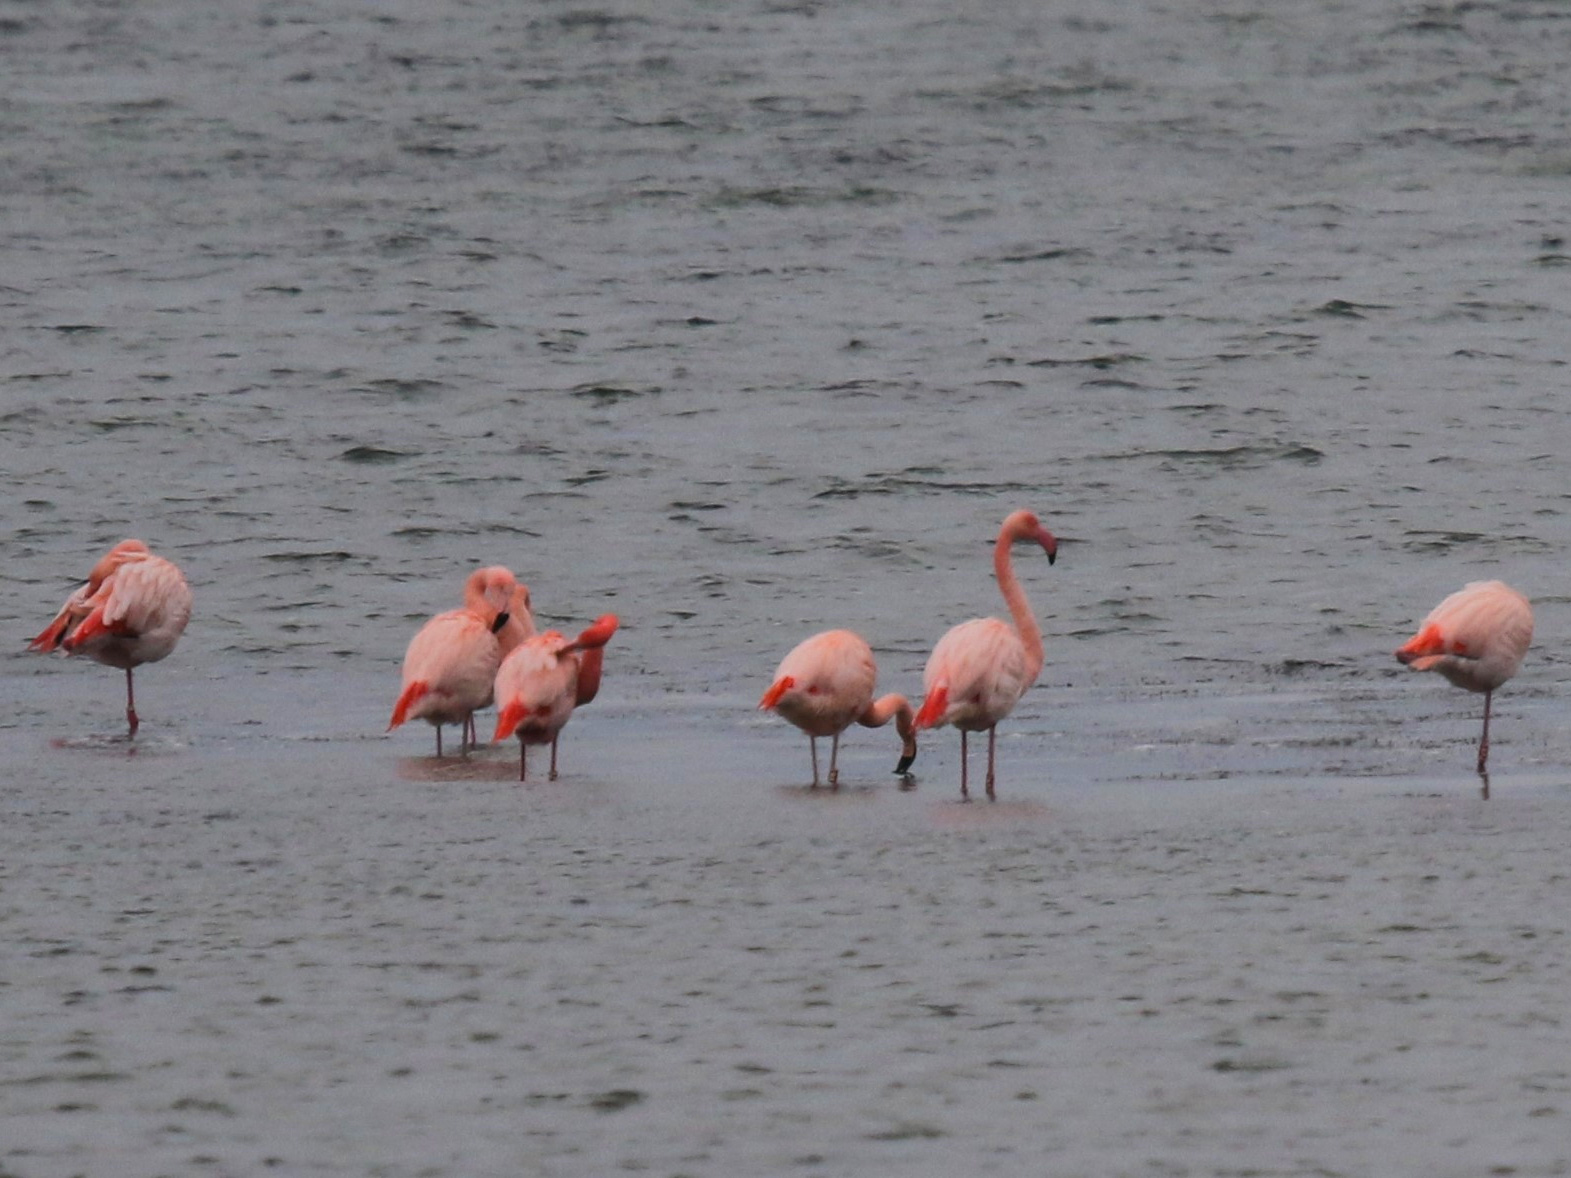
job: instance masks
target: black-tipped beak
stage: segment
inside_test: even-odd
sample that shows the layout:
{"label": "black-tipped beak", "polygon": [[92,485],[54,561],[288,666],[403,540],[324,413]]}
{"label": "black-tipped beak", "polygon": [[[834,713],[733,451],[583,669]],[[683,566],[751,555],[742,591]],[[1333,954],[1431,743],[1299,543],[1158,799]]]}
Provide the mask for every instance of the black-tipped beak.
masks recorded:
{"label": "black-tipped beak", "polygon": [[1047,555],[1050,566],[1054,565],[1056,562],[1056,549],[1048,552]]}
{"label": "black-tipped beak", "polygon": [[497,634],[506,626],[510,619],[510,612],[500,612],[491,627],[491,634]]}
{"label": "black-tipped beak", "polygon": [[916,758],[916,753],[901,756],[894,770],[894,774],[903,776],[907,775],[911,766]]}

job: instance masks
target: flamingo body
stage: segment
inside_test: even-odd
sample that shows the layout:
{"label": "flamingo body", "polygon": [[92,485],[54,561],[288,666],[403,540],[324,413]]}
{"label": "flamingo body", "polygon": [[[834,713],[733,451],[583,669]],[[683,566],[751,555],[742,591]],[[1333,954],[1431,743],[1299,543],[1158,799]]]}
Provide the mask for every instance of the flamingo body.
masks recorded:
{"label": "flamingo body", "polygon": [[495,676],[502,659],[499,636],[512,622],[510,611],[519,587],[512,573],[499,565],[472,572],[465,585],[465,607],[435,615],[414,635],[406,651],[402,672],[403,685],[389,724],[389,731],[412,719],[424,719],[436,728],[437,756],[442,756],[441,727],[447,724],[471,725],[473,712],[491,703]]}
{"label": "flamingo body", "polygon": [[[493,739],[499,741],[516,734],[520,742],[520,781],[527,780],[527,746],[550,744],[551,750],[550,780],[556,780],[557,740],[576,707],[594,697],[591,690],[586,697],[580,685],[581,669],[589,653],[599,654],[619,626],[617,617],[604,615],[572,641],[555,630],[536,634],[521,643],[503,660],[495,675],[494,692],[498,707],[498,723]],[[596,658],[594,688],[598,688],[600,663]]]}
{"label": "flamingo body", "polygon": [[1395,652],[1395,658],[1415,671],[1436,671],[1454,685],[1485,696],[1484,720],[1477,764],[1479,774],[1486,774],[1489,746],[1488,735],[1492,692],[1516,675],[1530,645],[1534,627],[1533,612],[1527,597],[1499,580],[1470,583],[1447,597],[1426,616],[1415,636]]}
{"label": "flamingo body", "polygon": [[1034,683],[1044,663],[1041,630],[1012,566],[1012,545],[1027,540],[1040,544],[1052,564],[1056,560],[1057,540],[1030,511],[1018,510],[1006,517],[994,546],[994,566],[999,588],[1012,615],[1013,625],[996,618],[974,619],[951,628],[936,645],[924,669],[925,698],[914,720],[918,729],[948,724],[960,729],[962,758],[961,791],[967,797],[967,733],[986,731],[989,737],[987,787],[988,797],[995,795],[996,724],[1010,714],[1025,691]]}
{"label": "flamingo body", "polygon": [[828,783],[838,786],[837,754],[840,734],[853,723],[879,728],[895,718],[902,741],[902,755],[894,772],[904,775],[916,756],[914,714],[905,696],[891,694],[874,701],[877,670],[872,650],[863,638],[849,630],[831,630],[803,640],[779,664],[772,683],[759,703],[760,710],[773,710],[809,736],[813,767],[813,787],[819,786],[816,738],[833,738]]}
{"label": "flamingo body", "polygon": [[52,622],[30,642],[29,649],[40,652],[62,649],[69,655],[83,654],[97,662],[126,671],[129,736],[134,737],[140,724],[134,705],[133,670],[137,666],[162,660],[173,650],[189,622],[193,596],[179,568],[167,559],[153,555],[143,542],[130,538],[116,545],[95,565],[87,582],[70,595]]}
{"label": "flamingo body", "polygon": [[997,618],[982,618],[962,623],[949,630],[935,647],[924,670],[924,706],[920,726],[930,727],[948,724],[964,731],[986,731],[1008,716],[1040,671],[1041,660],[1034,662],[1015,628]]}

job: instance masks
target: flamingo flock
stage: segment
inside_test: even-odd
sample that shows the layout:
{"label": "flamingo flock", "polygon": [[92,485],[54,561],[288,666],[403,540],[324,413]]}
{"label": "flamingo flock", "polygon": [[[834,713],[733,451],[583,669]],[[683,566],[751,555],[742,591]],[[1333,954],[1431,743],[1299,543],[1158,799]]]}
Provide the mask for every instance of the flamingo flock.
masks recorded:
{"label": "flamingo flock", "polygon": [[[996,730],[1040,675],[1045,655],[1041,629],[1012,561],[1016,544],[1035,543],[1054,564],[1059,542],[1031,511],[1018,509],[1006,517],[994,543],[993,572],[1011,619],[977,618],[951,627],[935,645],[923,671],[924,699],[917,709],[900,693],[875,697],[877,666],[869,643],[850,629],[834,629],[804,639],[783,658],[757,707],[776,713],[809,736],[813,789],[820,785],[817,738],[831,738],[827,785],[839,786],[839,737],[853,724],[879,729],[894,720],[902,748],[894,772],[908,779],[920,731],[949,725],[960,731],[960,797],[970,799],[968,734],[988,733],[986,795],[996,798]],[[459,754],[465,757],[478,745],[475,713],[495,704],[499,712],[492,743],[519,738],[519,779],[527,780],[527,747],[550,745],[549,780],[558,778],[558,738],[576,708],[594,700],[601,682],[605,647],[620,626],[616,615],[604,614],[572,640],[557,631],[536,632],[529,589],[505,566],[476,569],[465,582],[462,606],[431,617],[409,641],[389,731],[418,718],[435,727],[436,756],[443,757],[442,727],[460,725]],[[178,566],[128,538],[104,555],[28,649],[79,654],[126,672],[128,740],[138,733],[132,673],[137,666],[160,661],[173,651],[191,616],[192,594]],[[1472,583],[1441,601],[1395,656],[1414,671],[1434,670],[1455,685],[1485,697],[1476,767],[1486,791],[1492,693],[1516,674],[1532,641],[1532,606],[1522,594],[1498,580]]]}

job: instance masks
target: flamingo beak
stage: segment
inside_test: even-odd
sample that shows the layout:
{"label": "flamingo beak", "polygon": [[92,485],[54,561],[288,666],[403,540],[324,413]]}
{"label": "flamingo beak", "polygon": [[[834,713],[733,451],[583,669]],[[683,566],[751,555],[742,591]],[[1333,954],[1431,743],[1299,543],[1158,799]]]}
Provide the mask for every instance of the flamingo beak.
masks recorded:
{"label": "flamingo beak", "polygon": [[1043,527],[1036,538],[1046,552],[1050,566],[1056,562],[1057,544],[1056,537]]}
{"label": "flamingo beak", "polygon": [[510,619],[510,613],[504,610],[498,614],[489,631],[494,635],[499,633],[506,626]]}

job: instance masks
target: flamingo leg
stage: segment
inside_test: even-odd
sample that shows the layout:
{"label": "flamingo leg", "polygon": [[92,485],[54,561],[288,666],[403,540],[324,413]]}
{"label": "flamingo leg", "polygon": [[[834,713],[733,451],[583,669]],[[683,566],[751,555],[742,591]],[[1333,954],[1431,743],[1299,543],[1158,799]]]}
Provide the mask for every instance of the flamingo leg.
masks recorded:
{"label": "flamingo leg", "polygon": [[464,718],[463,740],[465,745],[465,756],[468,749],[478,747],[477,726],[472,712]]}
{"label": "flamingo leg", "polygon": [[828,778],[828,783],[831,788],[838,788],[838,775],[837,762],[839,734],[835,733],[832,739],[831,757]]}
{"label": "flamingo leg", "polygon": [[549,774],[548,780],[553,781],[557,780],[558,775],[557,766],[557,739],[553,738],[551,746],[551,756]]}
{"label": "flamingo leg", "polygon": [[439,760],[443,755],[442,748],[442,725],[438,723],[435,727],[436,733],[436,756]]}
{"label": "flamingo leg", "polygon": [[813,773],[812,788],[817,788],[819,785],[819,777],[818,760],[816,750],[816,737],[810,735],[810,749]]}
{"label": "flamingo leg", "polygon": [[967,732],[962,728],[961,733],[961,749],[962,753],[961,776],[961,791],[963,799],[969,799],[967,775],[968,763]]}
{"label": "flamingo leg", "polygon": [[129,727],[128,739],[134,739],[139,726],[139,718],[135,710],[132,671],[129,666],[126,670],[127,696],[127,706],[126,715]]}
{"label": "flamingo leg", "polygon": [[995,760],[996,726],[988,729],[988,766],[986,782],[986,789],[987,795],[990,800],[995,798]]}
{"label": "flamingo leg", "polygon": [[1482,775],[1486,773],[1487,759],[1489,748],[1489,729],[1492,695],[1492,690],[1485,691],[1485,706],[1483,720],[1483,726],[1478,755],[1477,768],[1478,773]]}
{"label": "flamingo leg", "polygon": [[526,781],[527,763],[527,747],[521,739],[520,741],[520,769],[519,780],[521,783]]}

